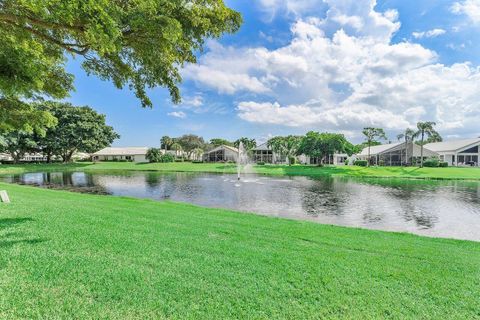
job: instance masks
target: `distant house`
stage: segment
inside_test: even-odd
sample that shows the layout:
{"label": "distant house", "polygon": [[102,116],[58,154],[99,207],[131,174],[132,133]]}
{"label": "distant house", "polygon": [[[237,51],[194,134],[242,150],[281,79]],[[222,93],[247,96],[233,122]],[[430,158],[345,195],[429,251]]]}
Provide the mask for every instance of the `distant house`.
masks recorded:
{"label": "distant house", "polygon": [[[348,154],[340,153],[335,153],[335,154],[328,156],[324,159],[323,160],[323,164],[338,165],[345,165],[346,160],[349,158]],[[321,159],[316,157],[311,157],[305,156],[305,158],[304,162],[307,164],[316,165],[321,164]]]}
{"label": "distant house", "polygon": [[[399,143],[395,143],[373,146],[370,147],[370,159],[368,159],[368,153],[369,155],[368,147],[364,148],[360,154],[356,155],[357,159],[366,160],[370,160],[370,164],[390,166],[401,166],[407,164],[411,165],[417,163],[421,157],[421,147],[415,143],[397,142]],[[430,149],[426,146],[423,147],[423,154],[424,160],[433,157],[439,157],[438,153]]]}
{"label": "distant house", "polygon": [[210,162],[226,162],[230,161],[234,162],[237,160],[239,151],[238,149],[230,146],[225,145],[221,145],[203,154],[203,161]]}
{"label": "distant house", "polygon": [[286,158],[281,156],[273,151],[270,147],[269,147],[267,142],[264,143],[259,145],[251,150],[252,154],[252,160],[257,163],[262,162],[271,164],[278,163],[284,163],[286,162]]}
{"label": "distant house", "polygon": [[448,162],[450,166],[479,166],[480,150],[480,138],[474,138],[472,139],[454,140],[450,141],[426,144],[425,147],[429,149],[438,153],[442,161]]}
{"label": "distant house", "polygon": [[146,155],[149,148],[147,147],[107,147],[97,152],[92,155],[92,161],[120,161],[143,162],[148,162]]}

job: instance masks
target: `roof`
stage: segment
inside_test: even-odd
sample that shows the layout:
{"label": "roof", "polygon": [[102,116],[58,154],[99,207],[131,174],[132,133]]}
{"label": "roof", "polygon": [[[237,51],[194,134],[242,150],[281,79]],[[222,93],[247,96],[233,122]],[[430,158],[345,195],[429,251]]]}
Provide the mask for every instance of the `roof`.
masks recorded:
{"label": "roof", "polygon": [[136,155],[145,155],[147,152],[149,148],[147,147],[123,147],[125,148],[119,147],[107,147],[93,154],[95,156],[115,156]]}
{"label": "roof", "polygon": [[[405,142],[397,142],[399,143],[394,143],[381,145],[371,146],[370,149],[370,156],[375,155],[388,151],[388,150],[396,147],[404,143]],[[362,156],[368,156],[368,147],[365,147],[359,155]]]}
{"label": "roof", "polygon": [[268,146],[268,142],[264,142],[266,143],[263,143],[252,149],[252,150],[257,151],[257,150],[260,151],[264,150],[268,151],[272,149],[269,147]]}
{"label": "roof", "polygon": [[239,151],[237,148],[225,145],[221,145],[211,150],[206,152],[207,153],[215,152],[221,150],[225,149],[235,153],[238,153]]}
{"label": "roof", "polygon": [[455,140],[442,142],[432,143],[426,144],[425,147],[433,151],[440,152],[452,151],[456,151],[468,147],[473,146],[477,144],[480,144],[480,138],[471,138],[473,139],[469,139]]}

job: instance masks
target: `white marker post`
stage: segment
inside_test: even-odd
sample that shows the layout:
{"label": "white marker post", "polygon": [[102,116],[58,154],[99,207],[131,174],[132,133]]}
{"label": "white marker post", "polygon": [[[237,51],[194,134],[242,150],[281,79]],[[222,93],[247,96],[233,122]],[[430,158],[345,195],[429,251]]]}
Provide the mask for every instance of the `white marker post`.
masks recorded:
{"label": "white marker post", "polygon": [[3,203],[10,203],[10,201],[9,197],[7,193],[7,191],[3,190],[1,190],[0,193],[0,198]]}

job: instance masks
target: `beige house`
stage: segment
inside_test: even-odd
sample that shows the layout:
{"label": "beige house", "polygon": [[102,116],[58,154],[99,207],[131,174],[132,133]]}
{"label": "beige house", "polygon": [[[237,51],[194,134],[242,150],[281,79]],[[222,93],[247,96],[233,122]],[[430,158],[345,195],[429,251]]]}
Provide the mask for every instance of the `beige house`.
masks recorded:
{"label": "beige house", "polygon": [[480,138],[474,138],[472,139],[455,140],[435,143],[426,144],[425,147],[429,149],[438,153],[441,160],[447,162],[451,166],[479,166],[480,152]]}
{"label": "beige house", "polygon": [[143,162],[148,162],[146,155],[149,148],[147,147],[107,147],[97,152],[92,155],[92,161],[120,161]]}

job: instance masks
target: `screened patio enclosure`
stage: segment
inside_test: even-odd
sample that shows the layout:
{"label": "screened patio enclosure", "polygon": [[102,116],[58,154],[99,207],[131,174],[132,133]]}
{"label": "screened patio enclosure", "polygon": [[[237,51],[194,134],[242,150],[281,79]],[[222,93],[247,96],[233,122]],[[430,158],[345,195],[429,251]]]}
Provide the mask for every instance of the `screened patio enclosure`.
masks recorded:
{"label": "screened patio enclosure", "polygon": [[[420,162],[422,151],[420,146],[411,142],[407,143],[397,143],[384,145],[372,146],[370,149],[370,160],[368,157],[368,148],[365,148],[359,156],[361,159],[368,160],[371,165],[392,166],[397,166],[412,165]],[[424,147],[423,150],[423,156],[424,160],[434,157],[438,157],[438,154]]]}
{"label": "screened patio enclosure", "polygon": [[236,161],[238,157],[238,149],[228,146],[220,146],[208,152],[206,152],[203,156],[203,160],[207,162],[236,162]]}

